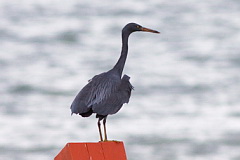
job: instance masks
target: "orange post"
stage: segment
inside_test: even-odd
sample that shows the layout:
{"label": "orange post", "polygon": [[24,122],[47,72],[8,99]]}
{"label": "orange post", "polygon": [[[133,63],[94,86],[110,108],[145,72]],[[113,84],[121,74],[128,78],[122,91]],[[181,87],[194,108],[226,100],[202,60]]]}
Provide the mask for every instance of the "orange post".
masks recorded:
{"label": "orange post", "polygon": [[87,143],[67,143],[66,145],[54,159],[55,160],[127,160],[123,142],[115,141],[107,141],[107,142]]}

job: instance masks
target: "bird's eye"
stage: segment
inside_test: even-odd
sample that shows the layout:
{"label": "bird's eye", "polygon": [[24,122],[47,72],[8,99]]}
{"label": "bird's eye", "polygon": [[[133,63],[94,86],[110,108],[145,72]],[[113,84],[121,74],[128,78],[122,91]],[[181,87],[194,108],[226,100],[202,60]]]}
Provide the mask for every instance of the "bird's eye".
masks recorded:
{"label": "bird's eye", "polygon": [[139,24],[137,27],[138,28],[140,28]]}

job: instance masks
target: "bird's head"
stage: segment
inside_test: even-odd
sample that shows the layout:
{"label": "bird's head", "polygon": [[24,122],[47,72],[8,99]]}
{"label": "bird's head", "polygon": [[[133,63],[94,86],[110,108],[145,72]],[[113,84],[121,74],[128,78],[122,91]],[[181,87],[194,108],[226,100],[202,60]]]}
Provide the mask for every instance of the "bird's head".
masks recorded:
{"label": "bird's head", "polygon": [[161,33],[159,32],[158,31],[143,27],[141,25],[134,23],[129,23],[123,28],[123,32],[130,32],[131,33],[137,31],[151,32],[154,33]]}

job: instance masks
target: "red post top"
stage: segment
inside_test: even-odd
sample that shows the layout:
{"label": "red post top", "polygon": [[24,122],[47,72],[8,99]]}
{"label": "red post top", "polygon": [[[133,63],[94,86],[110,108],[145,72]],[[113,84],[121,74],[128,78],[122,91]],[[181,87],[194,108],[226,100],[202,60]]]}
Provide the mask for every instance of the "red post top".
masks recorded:
{"label": "red post top", "polygon": [[63,149],[60,152],[54,159],[55,160],[127,160],[123,142],[119,141],[107,141],[107,142],[87,143],[67,143]]}

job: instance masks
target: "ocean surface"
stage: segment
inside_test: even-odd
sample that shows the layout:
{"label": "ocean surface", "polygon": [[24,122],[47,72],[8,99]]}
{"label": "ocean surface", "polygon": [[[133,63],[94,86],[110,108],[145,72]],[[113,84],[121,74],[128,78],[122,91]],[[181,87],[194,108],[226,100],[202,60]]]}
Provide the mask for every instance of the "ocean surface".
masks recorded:
{"label": "ocean surface", "polygon": [[162,34],[142,33],[138,32],[131,35],[129,42],[129,53],[124,73],[131,77],[131,82],[135,88],[129,103],[125,105],[116,115],[109,116],[107,123],[109,139],[124,141],[127,154],[129,160],[240,160],[240,154],[240,1],[234,0],[186,0],[176,1],[154,0],[145,1],[129,0],[116,1],[110,0],[70,0],[66,1],[48,0],[25,0],[17,1],[1,0],[0,5],[0,160],[52,160],[67,142],[97,142],[99,139],[97,127],[97,119],[93,116],[87,119],[76,115],[70,116],[70,106],[75,96],[84,85],[95,75],[111,69],[119,57],[121,46],[121,28],[129,22],[136,22],[146,27],[160,31]]}

